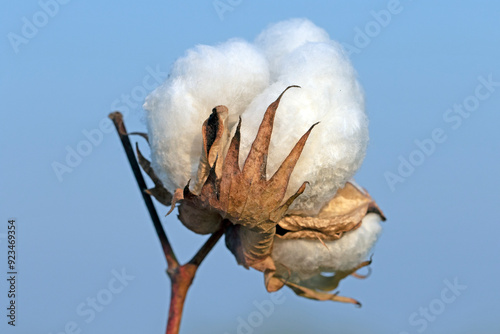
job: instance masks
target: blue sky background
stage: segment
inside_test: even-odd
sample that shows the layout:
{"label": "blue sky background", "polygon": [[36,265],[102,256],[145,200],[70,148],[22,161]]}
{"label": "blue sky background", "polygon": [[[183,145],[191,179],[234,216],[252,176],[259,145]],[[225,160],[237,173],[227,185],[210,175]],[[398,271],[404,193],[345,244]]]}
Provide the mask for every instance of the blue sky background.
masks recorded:
{"label": "blue sky background", "polygon": [[[130,109],[125,121],[130,130],[144,130],[141,93],[160,83],[146,78],[157,69],[164,78],[174,60],[195,44],[214,44],[235,36],[252,40],[270,23],[294,17],[306,17],[329,32],[332,38],[357,49],[350,55],[366,93],[366,106],[370,121],[371,140],[363,166],[355,178],[369,190],[389,218],[374,253],[373,273],[368,280],[348,279],[341,283],[340,292],[364,302],[362,307],[302,299],[285,288],[279,304],[248,333],[396,333],[430,333],[484,334],[500,332],[499,274],[500,234],[499,204],[500,116],[500,3],[493,1],[400,1],[386,26],[377,23],[373,13],[392,8],[392,1],[276,1],[220,0],[231,9],[218,14],[212,1],[68,1],[48,16],[36,0],[19,2],[3,1],[0,13],[1,100],[0,233],[0,333],[53,333],[95,333],[162,333],[165,327],[170,283],[165,273],[166,265],[159,243],[116,134],[97,130],[110,111]],[[239,319],[258,319],[256,304],[269,299],[261,273],[240,267],[221,241],[202,265],[188,296],[181,333],[238,333]],[[18,223],[18,274],[17,327],[7,326],[6,242],[7,220],[14,216]],[[162,220],[179,258],[187,261],[205,239],[188,232],[172,215]],[[53,169],[54,162],[65,163],[69,150],[88,150],[88,154],[59,178]],[[391,187],[386,178],[388,172],[398,176],[401,158],[418,163]],[[433,131],[441,134],[433,149],[421,154],[416,143],[432,138]],[[99,297],[107,303],[91,318],[87,301]],[[467,104],[471,112],[465,117],[448,111],[453,105]],[[102,133],[90,147],[84,147],[85,131]],[[130,277],[124,286],[113,279],[115,273],[124,271]],[[8,40],[15,34],[26,40],[16,46]],[[462,287],[453,294],[445,288],[455,282]],[[22,27],[35,21],[39,26],[36,31]],[[122,94],[132,96],[128,108]],[[489,79],[495,83],[487,87],[480,82]],[[162,217],[167,208],[157,207]],[[370,36],[360,37],[368,29]]]}

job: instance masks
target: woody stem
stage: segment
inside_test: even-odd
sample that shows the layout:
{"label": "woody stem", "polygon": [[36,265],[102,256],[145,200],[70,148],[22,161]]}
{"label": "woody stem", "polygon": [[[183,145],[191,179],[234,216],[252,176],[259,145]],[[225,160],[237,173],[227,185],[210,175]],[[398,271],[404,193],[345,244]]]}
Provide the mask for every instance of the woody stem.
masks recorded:
{"label": "woody stem", "polygon": [[116,128],[123,147],[139,187],[140,192],[146,205],[162,247],[169,268],[178,266],[179,264],[157,213],[151,198],[145,191],[147,187],[133,150],[123,121],[123,115],[119,112],[113,112],[108,116],[113,122]]}
{"label": "woody stem", "polygon": [[210,237],[191,260],[185,264],[172,270],[168,269],[167,271],[172,282],[171,289],[171,295],[169,313],[166,334],[178,334],[180,326],[184,304],[188,290],[192,283],[197,270],[199,266],[206,256],[216,244],[223,234],[225,229],[223,227],[210,236]]}
{"label": "woody stem", "polygon": [[168,318],[167,325],[166,334],[178,334],[180,327],[184,305],[188,290],[193,281],[197,268],[197,266],[190,264],[185,264],[185,265],[178,267],[173,270],[168,269],[167,272],[171,280],[171,294]]}
{"label": "woody stem", "polygon": [[151,218],[162,247],[168,266],[167,272],[171,281],[171,296],[166,334],[178,334],[179,332],[183,309],[188,290],[192,283],[196,272],[199,266],[224,233],[224,227],[215,232],[210,237],[189,262],[183,265],[180,265],[172,248],[155,208],[150,195],[145,192],[147,187],[132,147],[123,120],[123,115],[119,112],[112,112],[109,116],[116,128],[130,165]]}

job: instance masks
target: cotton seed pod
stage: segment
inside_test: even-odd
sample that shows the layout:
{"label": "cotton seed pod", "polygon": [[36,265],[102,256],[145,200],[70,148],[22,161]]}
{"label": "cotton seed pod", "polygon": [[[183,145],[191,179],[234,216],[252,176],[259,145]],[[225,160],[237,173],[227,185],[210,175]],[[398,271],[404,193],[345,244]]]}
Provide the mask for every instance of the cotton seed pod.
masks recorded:
{"label": "cotton seed pod", "polygon": [[[336,289],[340,281],[371,262],[364,260],[377,238],[380,231],[379,221],[386,219],[367,192],[351,181],[337,191],[336,195],[315,215],[298,215],[288,212],[290,205],[305,191],[307,181],[287,200],[285,194],[293,170],[313,129],[314,125],[303,135],[271,178],[266,177],[268,152],[276,113],[285,90],[267,109],[242,168],[239,163],[239,155],[241,119],[234,135],[229,141],[227,124],[228,110],[225,106],[216,106],[202,128],[203,149],[200,157],[196,181],[192,189],[188,183],[183,189],[179,188],[174,192],[170,212],[179,202],[179,218],[185,226],[197,233],[206,234],[225,228],[226,244],[239,264],[264,272],[266,288],[272,293],[286,285],[300,296],[320,300],[328,300],[358,304],[357,300],[324,292]],[[155,182],[155,188],[161,185],[146,159],[138,152],[142,166]],[[323,276],[322,272],[334,272],[334,276]]]}
{"label": "cotton seed pod", "polygon": [[[380,231],[379,221],[385,218],[369,195],[350,180],[363,160],[368,140],[368,123],[364,110],[364,99],[353,68],[339,44],[329,39],[327,33],[306,20],[289,20],[270,27],[261,34],[254,45],[235,39],[217,47],[199,46],[177,61],[168,80],[148,97],[144,106],[148,113],[148,127],[152,156],[152,164],[143,158],[141,164],[156,186],[147,191],[165,205],[172,198],[170,213],[178,203],[180,221],[194,233],[209,234],[224,228],[227,246],[240,264],[263,272],[267,291],[275,291],[286,285],[300,296],[320,300],[330,300],[358,304],[356,300],[327,292],[335,289],[341,280],[350,275],[358,276],[355,271],[371,263],[366,258]],[[286,90],[295,85],[302,86],[284,94]],[[324,271],[334,273],[331,277],[323,276]]]}
{"label": "cotton seed pod", "polygon": [[[238,262],[247,267],[263,260],[270,255],[276,225],[283,217],[291,204],[305,189],[306,183],[302,184],[295,194],[284,200],[290,176],[314,125],[302,136],[273,176],[268,179],[266,173],[268,150],[276,112],[285,90],[267,109],[247,158],[240,169],[239,154],[241,120],[228,146],[225,137],[228,130],[225,126],[226,107],[220,106],[215,108],[203,127],[203,138],[204,148],[200,160],[197,179],[194,189],[200,189],[198,193],[192,191],[189,183],[182,189],[177,189],[174,194],[171,211],[177,202],[181,202],[179,212],[190,212],[178,216],[184,225],[196,232],[208,230],[225,219],[238,227],[237,232],[241,242],[235,243],[228,240],[228,246],[240,246],[241,250],[230,248],[237,257]],[[208,215],[215,217],[218,213],[220,220],[215,219],[203,220]]]}

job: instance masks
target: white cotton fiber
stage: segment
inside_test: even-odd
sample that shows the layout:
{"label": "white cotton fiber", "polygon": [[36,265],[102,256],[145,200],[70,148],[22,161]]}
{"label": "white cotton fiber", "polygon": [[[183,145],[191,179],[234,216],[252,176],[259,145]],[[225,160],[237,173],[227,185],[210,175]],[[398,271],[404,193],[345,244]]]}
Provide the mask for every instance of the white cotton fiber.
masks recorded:
{"label": "white cotton fiber", "polygon": [[275,81],[282,59],[292,51],[308,42],[330,42],[329,34],[324,30],[316,26],[310,20],[297,18],[280,22],[272,25],[258,36],[255,41],[255,45],[263,51],[269,61],[271,74],[271,80]]}
{"label": "white cotton fiber", "polygon": [[[304,36],[314,39],[321,40],[325,38],[322,30],[310,24],[294,20],[279,24],[269,29],[269,36],[264,32],[258,39],[269,44],[267,57],[270,63],[278,67],[271,70],[277,79],[263,92],[254,99],[242,116],[242,139],[240,159],[244,160],[254,139],[266,108],[288,85],[298,85],[303,88],[293,88],[286,92],[282,99],[276,115],[268,159],[267,177],[271,177],[299,139],[314,123],[321,122],[313,130],[292,175],[286,196],[291,196],[305,180],[310,183],[305,192],[297,198],[290,208],[290,212],[311,215],[316,214],[334,195],[358,169],[364,157],[368,139],[368,123],[364,110],[364,98],[353,69],[339,44],[332,41],[320,42],[308,42]],[[273,39],[283,35],[288,37],[275,47],[271,47]],[[279,26],[289,30],[279,32]],[[303,45],[298,45],[297,41],[304,41]],[[292,28],[294,23],[298,23],[298,27]],[[273,57],[278,57],[280,61],[275,61]]]}
{"label": "white cotton fiber", "polygon": [[348,232],[340,239],[333,241],[325,241],[326,247],[318,240],[286,240],[275,237],[272,255],[274,261],[283,265],[289,269],[292,273],[302,279],[306,279],[323,272],[332,272],[348,270],[354,268],[366,259],[381,231],[381,219],[379,215],[375,213],[370,213],[362,219],[362,224],[358,229]]}
{"label": "white cotton fiber", "polygon": [[186,55],[176,61],[167,81],[148,96],[144,105],[146,111],[152,156],[153,168],[161,179],[168,190],[172,192],[177,188],[183,188],[190,179],[195,177],[202,149],[201,129],[203,123],[216,105],[226,105],[230,110],[229,125],[236,123],[239,116],[255,96],[268,86],[269,80],[268,65],[263,55],[252,45],[242,40],[235,39],[215,47],[203,45],[198,46],[188,51]]}

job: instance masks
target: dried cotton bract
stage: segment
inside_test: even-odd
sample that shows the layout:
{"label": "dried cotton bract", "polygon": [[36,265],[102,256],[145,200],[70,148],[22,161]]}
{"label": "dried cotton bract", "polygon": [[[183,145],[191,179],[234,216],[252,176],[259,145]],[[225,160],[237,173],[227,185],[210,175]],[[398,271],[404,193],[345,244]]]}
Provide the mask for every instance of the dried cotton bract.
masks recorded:
{"label": "dried cotton bract", "polygon": [[[187,228],[201,234],[212,233],[221,228],[225,229],[227,246],[235,256],[239,264],[263,271],[267,290],[274,291],[286,285],[302,296],[314,299],[358,303],[353,299],[324,292],[334,290],[340,281],[360,268],[369,264],[366,259],[381,230],[379,222],[385,218],[369,195],[350,180],[362,162],[368,139],[367,121],[362,92],[352,67],[340,46],[329,38],[327,33],[306,20],[295,19],[276,24],[261,33],[254,44],[239,40],[231,40],[216,47],[198,46],[176,62],[168,80],[147,98],[145,105],[152,156],[152,166],[141,156],[141,164],[152,178],[156,187],[149,192],[165,204],[173,192],[172,208],[179,203],[179,218]],[[334,276],[322,276],[323,272],[333,272]]]}

